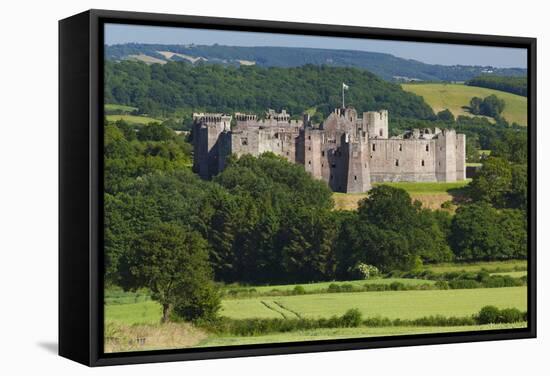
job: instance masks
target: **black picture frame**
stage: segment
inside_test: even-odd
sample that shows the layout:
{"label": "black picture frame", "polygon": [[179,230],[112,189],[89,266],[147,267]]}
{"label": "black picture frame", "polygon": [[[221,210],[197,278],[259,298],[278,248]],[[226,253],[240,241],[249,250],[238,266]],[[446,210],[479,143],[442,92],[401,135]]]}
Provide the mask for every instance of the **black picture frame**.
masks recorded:
{"label": "black picture frame", "polygon": [[[86,365],[92,366],[281,354],[406,346],[530,338],[536,338],[536,80],[536,39],[532,38],[435,32],[318,24],[191,16],[99,10],[89,10],[59,21],[59,355]],[[528,234],[529,249],[528,264],[528,326],[524,329],[515,329],[473,332],[409,335],[306,342],[150,351],[105,354],[102,349],[103,343],[103,242],[102,238],[103,220],[102,182],[103,174],[103,136],[100,121],[103,116],[103,27],[105,23],[192,27],[197,28],[377,39],[524,48],[528,50],[528,135],[529,139]]]}

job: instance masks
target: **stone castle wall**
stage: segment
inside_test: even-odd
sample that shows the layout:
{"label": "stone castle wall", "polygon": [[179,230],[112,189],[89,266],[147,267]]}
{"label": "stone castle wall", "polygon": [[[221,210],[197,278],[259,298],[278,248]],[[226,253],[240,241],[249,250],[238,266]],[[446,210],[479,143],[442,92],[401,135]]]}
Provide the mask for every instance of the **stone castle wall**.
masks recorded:
{"label": "stone castle wall", "polygon": [[271,110],[266,113],[266,119],[258,120],[255,115],[235,114],[235,124],[230,128],[231,116],[220,114],[194,114],[194,147],[195,151],[194,168],[202,178],[209,179],[224,169],[227,156],[233,154],[240,156],[246,154],[257,156],[265,152],[271,152],[292,162],[301,164],[314,177],[325,181],[333,191],[355,193],[369,191],[372,182],[416,181],[420,182],[453,181],[465,179],[465,136],[452,130],[414,130],[398,137],[388,138],[388,111],[364,112],[361,119],[353,108],[336,109],[322,124],[313,125],[306,116],[303,121],[291,120],[287,112],[277,113]]}

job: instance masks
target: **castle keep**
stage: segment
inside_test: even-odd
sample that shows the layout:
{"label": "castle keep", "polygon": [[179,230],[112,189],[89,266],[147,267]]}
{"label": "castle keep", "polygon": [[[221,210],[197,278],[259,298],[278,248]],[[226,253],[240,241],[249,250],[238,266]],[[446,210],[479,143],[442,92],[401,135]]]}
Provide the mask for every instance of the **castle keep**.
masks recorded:
{"label": "castle keep", "polygon": [[231,115],[197,113],[193,114],[194,128],[194,169],[203,179],[209,179],[223,170],[227,156],[249,154],[257,156],[265,152],[271,152],[292,162],[302,164],[315,178],[324,180],[336,192],[358,193],[369,191],[372,182],[452,182],[465,179],[465,134],[457,134],[453,129],[416,129],[394,137],[388,137],[388,114],[387,110],[364,112],[361,118],[353,107],[335,109],[321,124],[313,124],[307,114],[300,120],[292,120],[284,110],[280,114],[270,109],[262,120],[255,115],[235,113],[233,122]]}

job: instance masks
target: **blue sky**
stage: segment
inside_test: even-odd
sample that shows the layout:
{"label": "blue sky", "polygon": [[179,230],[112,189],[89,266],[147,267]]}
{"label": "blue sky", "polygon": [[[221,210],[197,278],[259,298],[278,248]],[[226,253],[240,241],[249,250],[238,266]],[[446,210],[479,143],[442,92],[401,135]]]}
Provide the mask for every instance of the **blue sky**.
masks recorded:
{"label": "blue sky", "polygon": [[455,65],[489,65],[497,67],[512,67],[527,68],[527,49],[521,49],[428,43],[424,43],[345,38],[276,34],[182,28],[115,24],[106,24],[105,29],[105,43],[109,45],[127,43],[186,44],[210,45],[215,44],[235,46],[270,46],[339,49],[367,51],[388,53],[403,58],[416,60],[432,64]]}

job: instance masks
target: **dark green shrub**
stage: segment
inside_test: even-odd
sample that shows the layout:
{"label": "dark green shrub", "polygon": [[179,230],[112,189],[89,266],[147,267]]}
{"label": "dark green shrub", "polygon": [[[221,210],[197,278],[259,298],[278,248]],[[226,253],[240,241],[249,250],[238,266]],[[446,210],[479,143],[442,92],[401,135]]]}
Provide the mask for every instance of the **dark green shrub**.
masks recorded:
{"label": "dark green shrub", "polygon": [[362,316],[361,312],[357,309],[353,308],[355,309],[350,309],[346,311],[344,315],[340,317],[341,325],[343,327],[357,327],[361,325],[362,320]]}
{"label": "dark green shrub", "polygon": [[389,286],[392,291],[396,291],[405,290],[406,288],[406,287],[403,283],[399,282],[392,282]]}
{"label": "dark green shrub", "polygon": [[509,309],[504,309],[500,310],[500,323],[514,323],[524,321],[524,314],[519,310],[515,308],[507,308]]}
{"label": "dark green shrub", "polygon": [[340,286],[338,284],[332,283],[328,286],[328,287],[327,291],[331,293],[340,292],[341,290]]}
{"label": "dark green shrub", "polygon": [[368,318],[363,321],[364,326],[375,327],[383,327],[392,326],[393,324],[392,320],[388,318],[384,317],[371,317],[373,318]]}
{"label": "dark green shrub", "polygon": [[449,281],[449,285],[451,289],[471,289],[478,288],[482,287],[480,283],[475,280],[465,279],[466,280],[459,279],[457,280],[453,280]]}
{"label": "dark green shrub", "polygon": [[448,290],[450,287],[448,282],[443,280],[438,280],[437,282],[436,280],[435,287],[438,289],[444,290]]}
{"label": "dark green shrub", "polygon": [[521,286],[525,283],[519,278],[514,278],[510,276],[505,275],[503,276],[492,276],[484,281],[484,286],[492,288],[505,287],[510,287]]}
{"label": "dark green shrub", "polygon": [[367,291],[385,291],[389,289],[389,285],[385,284],[364,284],[364,289]]}
{"label": "dark green shrub", "polygon": [[487,271],[483,270],[478,273],[476,280],[480,282],[483,282],[492,277],[490,275]]}
{"label": "dark green shrub", "polygon": [[498,323],[499,321],[500,310],[497,307],[493,306],[484,306],[480,311],[477,316],[477,320],[479,324],[485,324]]}
{"label": "dark green shrub", "polygon": [[343,292],[352,292],[354,289],[353,285],[348,283],[349,284],[344,284],[340,286],[340,290]]}
{"label": "dark green shrub", "polygon": [[306,294],[306,291],[303,286],[297,285],[297,287],[296,285],[292,291],[294,295],[301,295]]}
{"label": "dark green shrub", "polygon": [[216,318],[221,305],[219,290],[210,284],[197,284],[192,290],[182,292],[178,300],[174,305],[172,315],[187,321],[206,320],[212,320]]}

